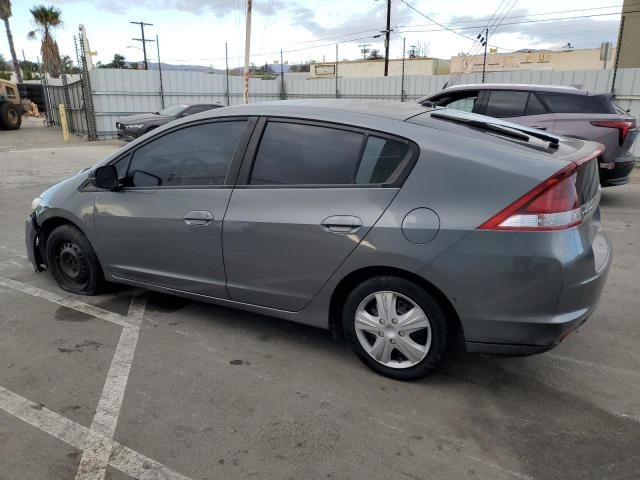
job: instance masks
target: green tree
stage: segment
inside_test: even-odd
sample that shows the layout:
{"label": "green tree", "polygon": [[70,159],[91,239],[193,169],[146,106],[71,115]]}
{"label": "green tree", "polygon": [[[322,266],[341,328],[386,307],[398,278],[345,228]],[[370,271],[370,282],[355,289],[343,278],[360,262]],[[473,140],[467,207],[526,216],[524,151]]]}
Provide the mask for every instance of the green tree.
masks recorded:
{"label": "green tree", "polygon": [[22,77],[14,45],[12,33],[10,27],[9,19],[12,15],[11,0],[0,0],[0,17],[5,23],[6,34],[12,59],[13,67],[14,71],[15,71],[18,83],[22,82]]}
{"label": "green tree", "polygon": [[127,63],[124,56],[116,53],[113,58],[113,59],[110,64],[108,64],[109,69],[110,68],[114,68],[119,69],[127,68]]}
{"label": "green tree", "polygon": [[1,53],[0,56],[0,79],[9,80],[10,80],[11,76],[11,71],[10,73],[11,68],[4,58],[4,57]]}
{"label": "green tree", "polygon": [[59,78],[62,68],[58,45],[53,36],[53,31],[62,25],[61,14],[60,10],[52,6],[39,5],[30,9],[33,23],[36,28],[28,34],[28,39],[36,39],[40,34],[42,59],[45,72],[49,73],[53,78]]}
{"label": "green tree", "polygon": [[67,74],[79,74],[80,72],[80,68],[74,65],[73,60],[67,55],[66,55],[61,58],[61,66],[62,72],[66,73]]}

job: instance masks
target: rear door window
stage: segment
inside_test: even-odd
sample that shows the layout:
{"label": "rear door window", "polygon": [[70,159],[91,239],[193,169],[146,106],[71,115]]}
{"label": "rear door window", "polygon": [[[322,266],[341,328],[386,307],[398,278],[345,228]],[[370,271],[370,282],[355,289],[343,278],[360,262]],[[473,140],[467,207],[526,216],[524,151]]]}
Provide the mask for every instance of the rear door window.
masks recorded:
{"label": "rear door window", "polygon": [[615,113],[611,100],[607,96],[601,95],[590,96],[584,95],[569,94],[546,92],[539,92],[540,97],[553,113]]}
{"label": "rear door window", "polygon": [[525,110],[529,96],[529,92],[503,90],[495,90],[490,92],[489,97],[484,114],[498,118],[519,117],[525,115]]}
{"label": "rear door window", "polygon": [[364,138],[362,133],[314,125],[271,121],[267,124],[259,146],[249,183],[253,185],[330,185],[351,184],[357,167]]}

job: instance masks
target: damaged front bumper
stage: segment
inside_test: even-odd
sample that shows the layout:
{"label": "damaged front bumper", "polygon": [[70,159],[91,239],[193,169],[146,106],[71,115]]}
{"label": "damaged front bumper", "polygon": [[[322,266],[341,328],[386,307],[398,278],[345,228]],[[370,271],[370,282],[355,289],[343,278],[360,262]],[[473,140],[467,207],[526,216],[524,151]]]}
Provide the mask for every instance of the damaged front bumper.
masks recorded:
{"label": "damaged front bumper", "polygon": [[35,271],[38,272],[45,270],[46,267],[40,247],[39,235],[39,228],[36,221],[34,212],[26,219],[25,228],[25,237],[27,256]]}

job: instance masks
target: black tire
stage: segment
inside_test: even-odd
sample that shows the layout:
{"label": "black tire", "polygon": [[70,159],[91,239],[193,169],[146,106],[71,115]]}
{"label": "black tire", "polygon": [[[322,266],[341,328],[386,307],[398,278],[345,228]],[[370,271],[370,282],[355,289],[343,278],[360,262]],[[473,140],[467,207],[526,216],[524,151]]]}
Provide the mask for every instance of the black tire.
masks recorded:
{"label": "black tire", "polygon": [[81,295],[94,295],[99,292],[104,282],[103,272],[93,249],[83,233],[71,225],[63,225],[54,229],[49,235],[46,241],[46,255],[48,268],[59,286],[65,291]]}
{"label": "black tire", "polygon": [[20,105],[15,105],[10,103],[4,102],[0,102],[0,125],[3,129],[10,130],[16,130],[20,128],[22,119],[22,109]]}
{"label": "black tire", "polygon": [[[343,308],[343,326],[346,337],[355,353],[365,365],[378,373],[391,378],[404,381],[415,380],[425,377],[437,369],[449,351],[450,339],[449,333],[450,329],[443,311],[436,300],[426,291],[415,283],[402,278],[390,276],[381,276],[366,280],[353,289],[346,299]],[[427,318],[430,325],[430,345],[425,357],[416,364],[403,368],[395,368],[387,366],[377,361],[365,350],[357,336],[355,324],[355,315],[360,304],[372,294],[385,291],[395,292],[405,297],[422,309]],[[393,355],[403,357],[402,353],[398,350],[393,350]]]}

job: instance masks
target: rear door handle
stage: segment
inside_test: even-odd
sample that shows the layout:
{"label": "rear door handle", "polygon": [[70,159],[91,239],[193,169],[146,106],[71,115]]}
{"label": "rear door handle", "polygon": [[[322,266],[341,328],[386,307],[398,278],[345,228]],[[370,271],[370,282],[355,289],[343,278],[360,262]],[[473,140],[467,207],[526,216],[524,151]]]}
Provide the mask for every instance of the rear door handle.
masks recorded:
{"label": "rear door handle", "polygon": [[184,220],[187,225],[192,226],[208,226],[213,222],[214,218],[213,214],[209,211],[201,210],[188,211],[184,216]]}
{"label": "rear door handle", "polygon": [[331,216],[323,220],[321,224],[324,230],[330,232],[340,234],[350,234],[356,232],[362,228],[362,221],[359,217],[347,215],[337,215],[335,216]]}

